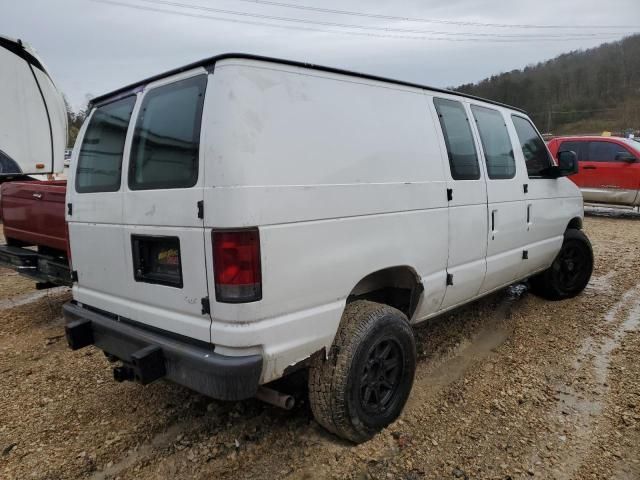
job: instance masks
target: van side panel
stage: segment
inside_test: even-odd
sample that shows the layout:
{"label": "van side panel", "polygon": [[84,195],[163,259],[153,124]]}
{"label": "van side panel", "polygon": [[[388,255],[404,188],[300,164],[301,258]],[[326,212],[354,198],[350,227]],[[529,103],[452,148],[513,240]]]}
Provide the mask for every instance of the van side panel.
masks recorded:
{"label": "van side panel", "polygon": [[[212,340],[217,349],[231,355],[233,348],[262,347],[265,361],[262,382],[280,376],[286,367],[331,344],[347,297],[359,280],[374,271],[393,266],[410,266],[421,279],[426,290],[413,320],[421,319],[438,310],[446,287],[447,237],[448,220],[446,186],[439,143],[424,91],[412,88],[257,61],[229,59],[217,63],[209,84],[205,108],[212,116],[206,127],[206,144],[201,145],[206,158],[205,229],[256,226],[260,228],[262,261],[263,299],[258,302],[233,305],[212,301]],[[209,292],[214,292],[210,241],[207,247]]]}

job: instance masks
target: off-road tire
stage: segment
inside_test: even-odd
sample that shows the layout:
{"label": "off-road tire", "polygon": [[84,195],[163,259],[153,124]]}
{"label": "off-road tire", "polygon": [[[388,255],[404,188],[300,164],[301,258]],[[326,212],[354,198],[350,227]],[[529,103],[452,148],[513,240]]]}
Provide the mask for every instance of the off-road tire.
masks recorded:
{"label": "off-road tire", "polygon": [[[329,355],[318,355],[312,359],[309,374],[309,393],[311,408],[317,422],[332,433],[356,443],[367,441],[399,416],[409,396],[413,382],[416,364],[415,339],[406,316],[398,310],[386,305],[369,301],[355,301],[346,306],[339,328]],[[388,348],[387,357],[382,357]],[[372,413],[373,408],[381,409]],[[371,405],[378,402],[377,407]]]}
{"label": "off-road tire", "polygon": [[588,238],[582,231],[574,229],[568,229],[565,233],[562,247],[551,267],[530,279],[531,290],[537,295],[548,300],[561,300],[574,297],[582,292],[590,280],[594,263],[592,247]]}

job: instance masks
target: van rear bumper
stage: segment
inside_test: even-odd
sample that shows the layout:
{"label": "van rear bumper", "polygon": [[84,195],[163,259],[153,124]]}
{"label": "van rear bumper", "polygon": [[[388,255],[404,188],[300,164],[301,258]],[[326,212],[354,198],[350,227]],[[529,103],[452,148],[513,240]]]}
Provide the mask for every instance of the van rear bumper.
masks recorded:
{"label": "van rear bumper", "polygon": [[208,396],[222,400],[241,400],[255,396],[258,388],[263,362],[261,355],[255,355],[235,357],[221,355],[214,352],[214,346],[196,345],[182,339],[176,338],[165,332],[147,330],[113,316],[81,306],[74,302],[68,302],[63,308],[66,325],[65,330],[69,347],[75,350],[93,344],[109,355],[122,361],[136,379],[144,384],[163,377]]}

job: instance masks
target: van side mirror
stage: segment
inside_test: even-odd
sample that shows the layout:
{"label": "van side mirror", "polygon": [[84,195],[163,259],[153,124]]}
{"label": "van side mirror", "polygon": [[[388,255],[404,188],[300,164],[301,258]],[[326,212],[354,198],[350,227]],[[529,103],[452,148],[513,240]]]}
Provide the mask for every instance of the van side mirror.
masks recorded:
{"label": "van side mirror", "polygon": [[625,151],[626,152],[620,152],[615,156],[615,160],[621,162],[626,162],[631,163],[636,161],[637,159],[635,156],[630,153]]}
{"label": "van side mirror", "polygon": [[549,167],[542,172],[545,177],[550,178],[556,178],[568,176],[578,173],[578,165],[577,154],[572,151],[562,151],[557,154],[558,165],[554,165]]}

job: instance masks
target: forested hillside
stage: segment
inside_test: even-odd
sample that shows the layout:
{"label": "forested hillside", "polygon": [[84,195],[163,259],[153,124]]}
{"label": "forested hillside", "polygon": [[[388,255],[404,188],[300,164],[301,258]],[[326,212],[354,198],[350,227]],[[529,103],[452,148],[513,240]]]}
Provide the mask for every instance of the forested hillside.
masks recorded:
{"label": "forested hillside", "polygon": [[490,77],[476,84],[461,85],[456,90],[514,105],[528,111],[541,131],[554,134],[575,133],[598,133],[604,130],[619,132],[629,129],[640,130],[640,35],[635,35],[614,43],[608,43],[592,49],[567,53],[545,62]]}

